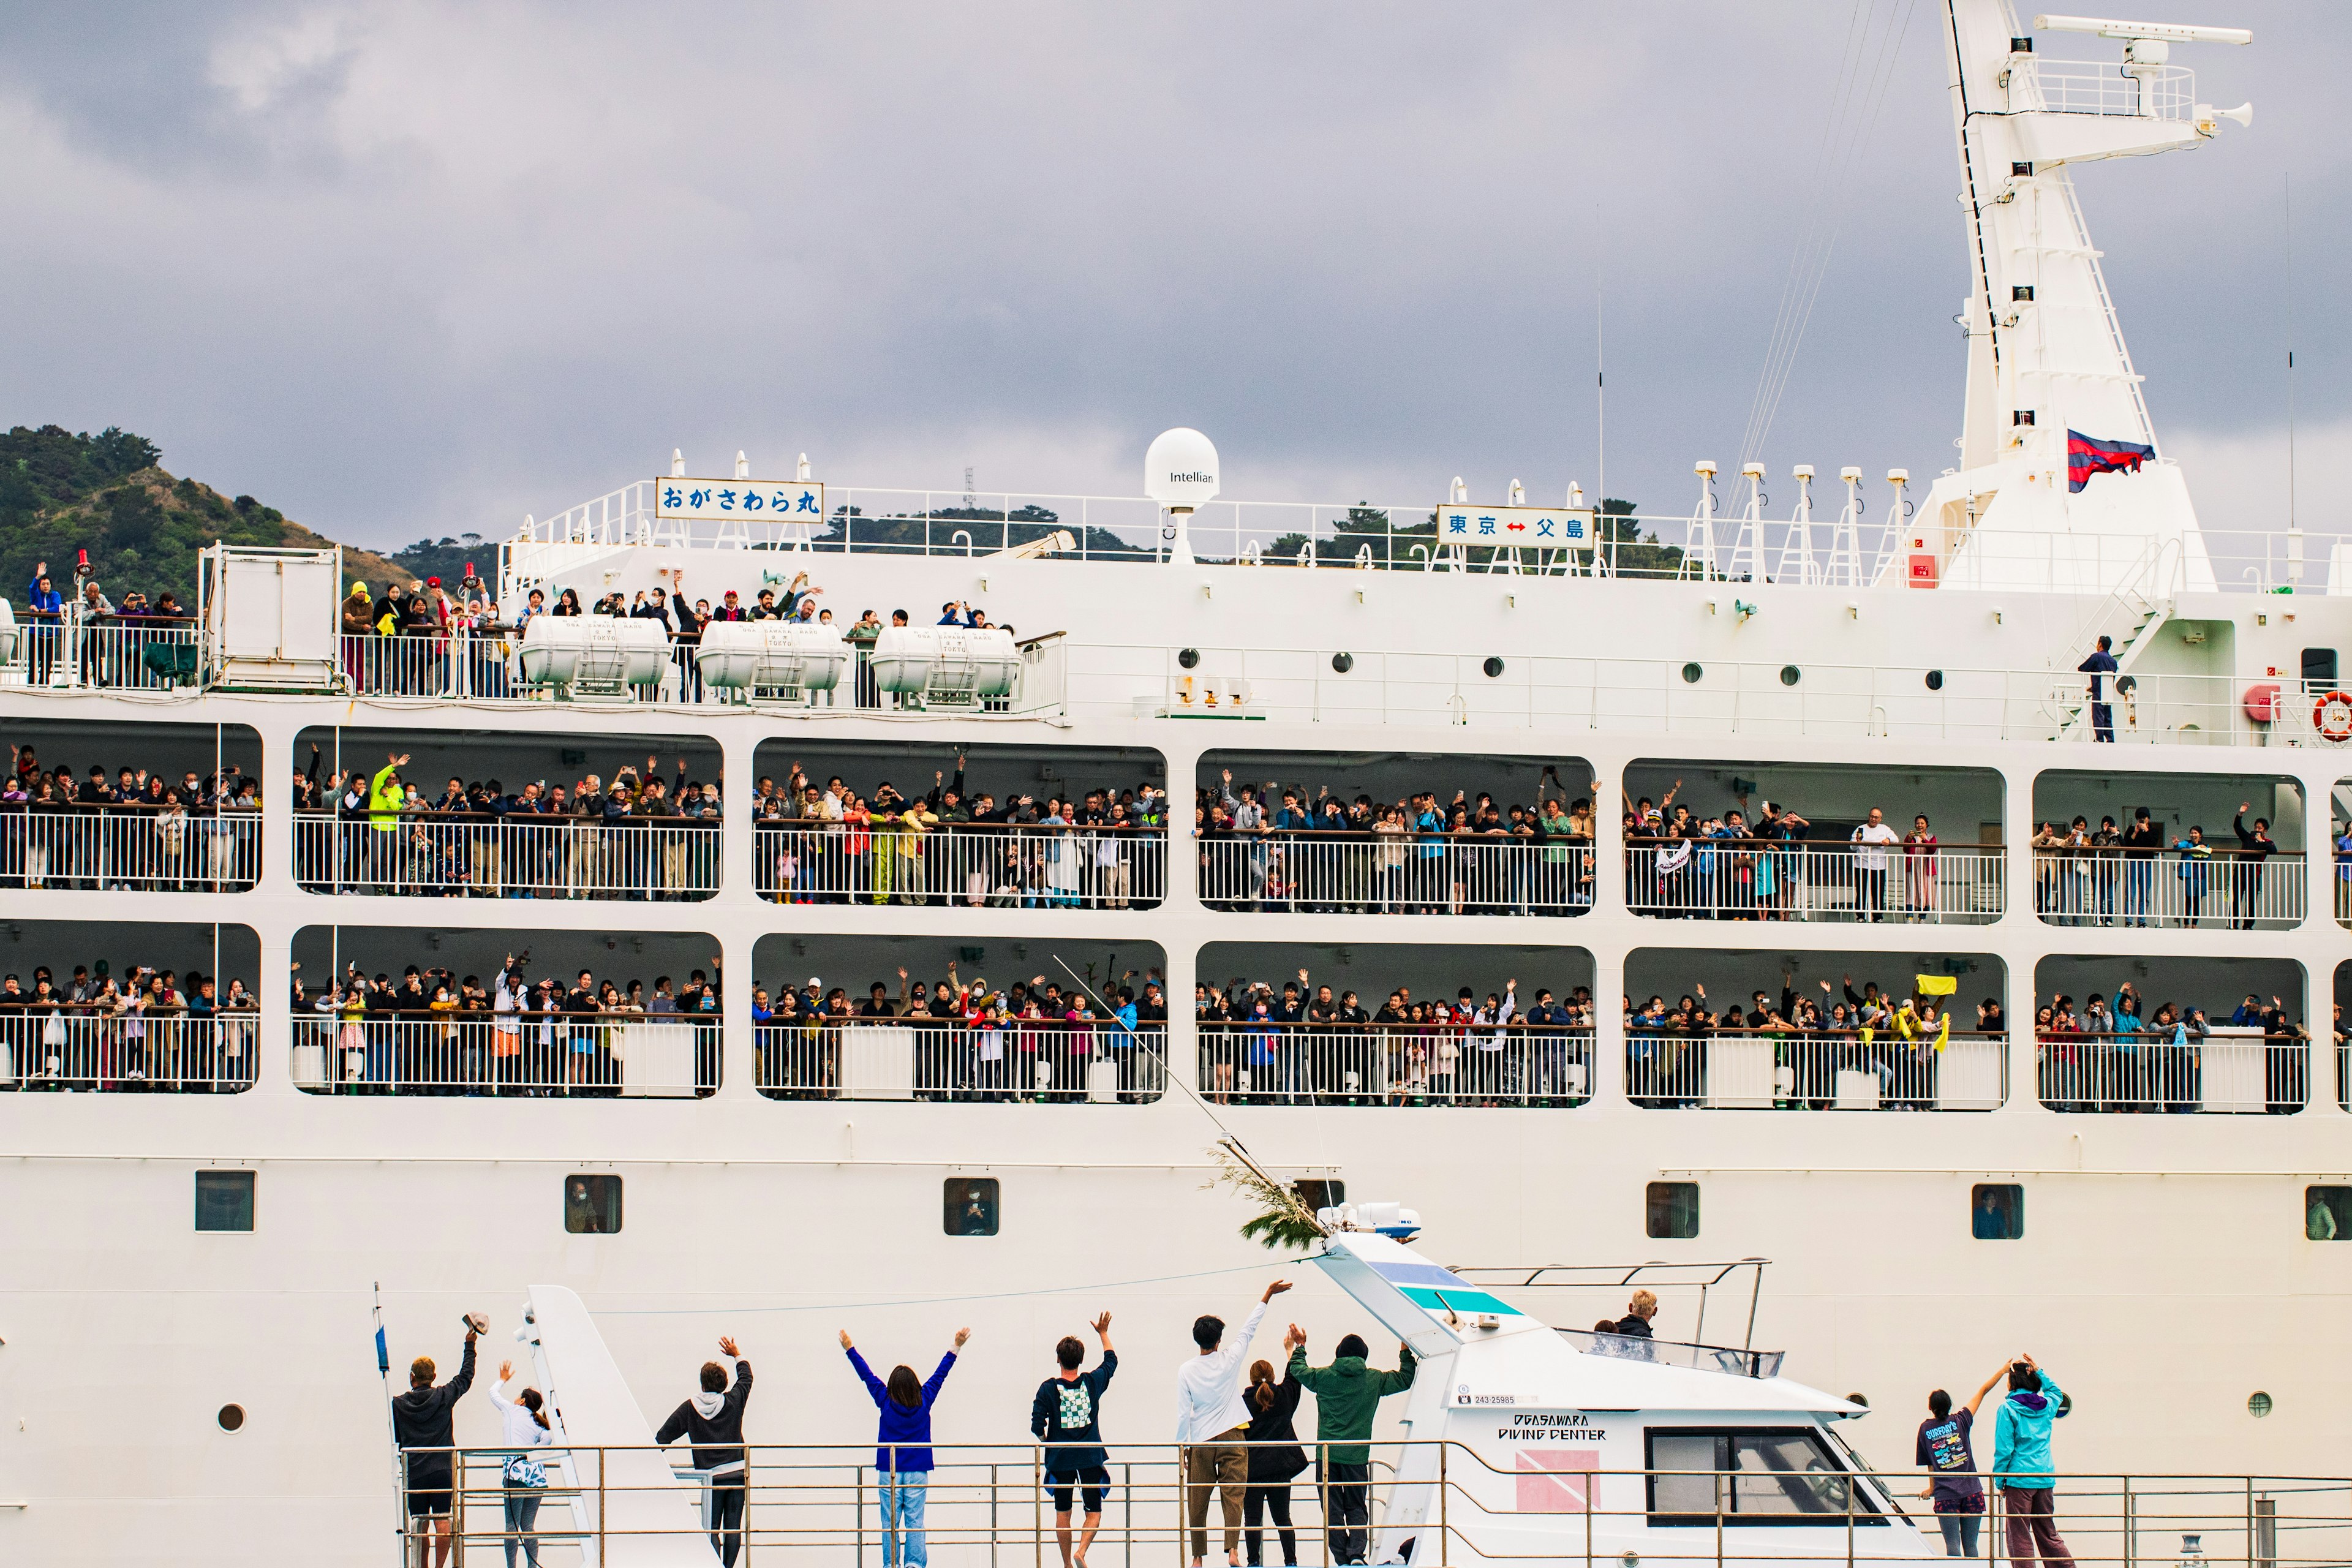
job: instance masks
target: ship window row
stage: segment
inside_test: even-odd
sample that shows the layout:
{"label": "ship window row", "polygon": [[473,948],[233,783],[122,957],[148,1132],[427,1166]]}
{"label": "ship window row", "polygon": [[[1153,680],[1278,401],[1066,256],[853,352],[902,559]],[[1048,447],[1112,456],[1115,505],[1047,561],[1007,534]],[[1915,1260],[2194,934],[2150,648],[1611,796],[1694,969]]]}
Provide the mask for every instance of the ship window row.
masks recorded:
{"label": "ship window row", "polygon": [[[1154,749],[769,741],[755,752],[752,882],[758,897],[780,903],[1137,910],[1169,897],[1171,833],[1190,813],[1195,895],[1218,911],[1570,918],[1622,888],[1622,907],[1648,919],[1967,926],[2000,919],[2013,907],[2006,844],[2032,844],[2031,910],[2052,925],[2252,931],[2290,930],[2306,918],[2306,852],[2322,826],[2295,781],[2257,773],[2114,774],[2055,768],[2036,776],[2029,812],[2014,813],[1990,769],[1636,761],[1608,781],[1576,758],[1227,750],[1200,759],[1189,801],[1178,799]],[[298,737],[290,776],[295,881],[321,895],[677,901],[713,897],[723,879],[719,751],[712,740],[322,727]],[[0,800],[0,884],[22,890],[239,891],[256,885],[266,852],[258,811],[266,773],[259,740],[241,725],[141,725],[128,758],[121,727],[15,720],[16,780]],[[1618,813],[1622,863],[1605,879],[1597,860],[1598,814]],[[2324,849],[2352,870],[2352,832],[2331,800]],[[2336,877],[2334,916],[2352,925],[2352,877]]]}
{"label": "ship window row", "polygon": [[[1198,950],[1191,997],[1171,996],[1160,948],[1113,941],[770,935],[751,946],[748,978],[729,975],[715,941],[694,933],[315,926],[295,933],[289,970],[264,1002],[257,937],[245,926],[16,921],[7,930],[0,986],[0,1091],[236,1093],[262,1077],[263,1007],[284,1007],[294,1086],[320,1097],[667,1100],[709,1097],[727,1087],[726,987],[750,989],[749,1089],[769,1100],[1113,1106],[1156,1102],[1178,1077],[1213,1106],[1251,1110],[1573,1109],[1604,1094],[1644,1110],[1988,1111],[2021,1092],[2062,1113],[2292,1115],[2305,1108],[2332,1046],[2339,1099],[2352,1089],[2341,1011],[2352,964],[2338,967],[2326,1033],[2307,1016],[2303,967],[2288,959],[2052,954],[2032,966],[2028,1018],[2003,961],[1986,953],[1638,949],[1625,955],[1620,993],[1599,994],[1590,952],[1555,946],[1218,942]],[[1601,1019],[1618,1008],[1622,1056],[1603,1063]]]}
{"label": "ship window row", "polygon": [[[198,1169],[194,1173],[194,1229],[199,1232],[251,1233],[256,1229],[257,1173],[243,1169]],[[618,1235],[625,1229],[625,1177],[613,1173],[573,1173],[562,1180],[561,1220],[565,1233],[584,1236]],[[951,1237],[990,1237],[999,1234],[1002,1223],[1002,1178],[954,1175],[941,1184],[941,1231]],[[1700,1184],[1693,1181],[1648,1182],[1643,1194],[1645,1233],[1652,1239],[1693,1240],[1701,1237]],[[2025,1194],[2021,1183],[1972,1184],[1967,1222],[1971,1238],[1981,1241],[2019,1240],[2025,1235]],[[2311,1241],[2352,1240],[2352,1187],[2314,1184],[2304,1189],[2303,1231]],[[1345,1184],[1334,1179],[1295,1184],[1303,1203],[1318,1209],[1344,1202]]]}

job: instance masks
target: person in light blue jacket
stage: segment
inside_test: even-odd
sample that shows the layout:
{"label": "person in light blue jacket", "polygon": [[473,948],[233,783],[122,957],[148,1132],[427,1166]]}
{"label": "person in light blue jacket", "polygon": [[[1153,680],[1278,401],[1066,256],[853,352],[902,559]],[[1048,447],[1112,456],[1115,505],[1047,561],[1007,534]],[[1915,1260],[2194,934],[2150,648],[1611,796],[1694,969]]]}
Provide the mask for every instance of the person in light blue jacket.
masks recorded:
{"label": "person in light blue jacket", "polygon": [[2000,1491],[2005,1511],[2008,1551],[2014,1568],[2031,1568],[2038,1550],[2042,1563],[2072,1566],[2074,1561],[2057,1531],[2054,1517],[2054,1485],[2051,1439],[2053,1424],[2063,1412],[2064,1394],[2050,1374],[2039,1368],[2031,1355],[2021,1355],[2008,1367],[2009,1392],[1996,1414],[1992,1479]]}

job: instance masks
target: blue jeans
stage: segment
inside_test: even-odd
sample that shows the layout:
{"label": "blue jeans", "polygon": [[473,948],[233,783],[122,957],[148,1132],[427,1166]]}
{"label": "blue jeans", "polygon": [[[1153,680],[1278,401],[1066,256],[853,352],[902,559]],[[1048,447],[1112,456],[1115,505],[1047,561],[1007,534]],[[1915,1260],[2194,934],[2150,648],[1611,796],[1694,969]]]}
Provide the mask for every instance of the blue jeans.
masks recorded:
{"label": "blue jeans", "polygon": [[898,1568],[902,1559],[908,1568],[927,1568],[928,1559],[924,1522],[929,1472],[883,1472],[880,1477],[885,1568]]}

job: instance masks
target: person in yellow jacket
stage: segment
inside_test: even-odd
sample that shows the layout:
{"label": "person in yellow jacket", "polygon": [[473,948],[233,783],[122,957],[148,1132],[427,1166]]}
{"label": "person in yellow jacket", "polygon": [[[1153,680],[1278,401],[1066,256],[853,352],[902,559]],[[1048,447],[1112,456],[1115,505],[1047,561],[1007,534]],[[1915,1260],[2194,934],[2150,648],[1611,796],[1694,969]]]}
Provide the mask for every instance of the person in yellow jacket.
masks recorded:
{"label": "person in yellow jacket", "polygon": [[909,803],[897,817],[901,830],[897,836],[896,852],[899,859],[898,879],[898,902],[920,905],[925,900],[927,886],[925,873],[925,837],[938,828],[940,819],[919,797]]}
{"label": "person in yellow jacket", "polygon": [[400,816],[405,794],[397,771],[410,762],[409,754],[390,755],[388,765],[373,775],[368,795],[369,824],[373,832],[366,878],[373,882],[394,879],[400,861],[399,845]]}

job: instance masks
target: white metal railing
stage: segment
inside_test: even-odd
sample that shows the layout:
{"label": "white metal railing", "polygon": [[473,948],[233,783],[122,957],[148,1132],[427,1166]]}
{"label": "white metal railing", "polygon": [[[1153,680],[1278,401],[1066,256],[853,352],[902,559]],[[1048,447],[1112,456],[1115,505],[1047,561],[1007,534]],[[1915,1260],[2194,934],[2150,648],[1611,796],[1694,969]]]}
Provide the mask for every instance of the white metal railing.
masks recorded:
{"label": "white metal railing", "polygon": [[1593,892],[1592,850],[1589,843],[1519,841],[1498,836],[1390,836],[1314,830],[1269,830],[1210,836],[1199,844],[1199,895],[1212,908],[1230,910],[1374,913],[1576,915],[1590,908]]}
{"label": "white metal railing", "polygon": [[61,612],[20,612],[16,649],[0,679],[37,689],[165,690],[198,685],[205,679],[201,656],[201,634],[194,620],[173,617],[85,617],[70,607]]}
{"label": "white metal railing", "polygon": [[720,1026],[717,1019],[680,1014],[600,1013],[365,1012],[355,1017],[323,1011],[294,1015],[291,1075],[297,1089],[318,1094],[607,1098],[691,1098],[714,1092],[720,1079]]}
{"label": "white metal railing", "polygon": [[2132,1034],[2052,1035],[2036,1040],[2040,1100],[2053,1110],[2070,1112],[2139,1112],[2282,1114],[2300,1110],[2309,1100],[2310,1045],[2306,1040],[2265,1036],[2260,1028],[2218,1027],[2199,1038],[2175,1043],[2175,1030],[2167,1026]]}
{"label": "white metal railing", "polygon": [[2193,69],[2175,67],[2126,67],[2121,62],[2039,60],[2029,68],[2022,107],[2057,113],[2143,117],[2185,121],[2194,118],[2195,89]]}
{"label": "white metal railing", "polygon": [[261,819],[258,810],[204,808],[197,811],[131,805],[94,808],[0,805],[0,889],[26,890],[236,891],[253,888],[260,873]]}
{"label": "white metal railing", "polygon": [[257,1057],[258,1015],[248,1010],[195,1015],[180,1009],[85,1005],[0,1004],[0,1091],[63,1091],[232,1093],[252,1086]]}
{"label": "white metal railing", "polygon": [[1253,1020],[1202,1020],[1197,1025],[1199,1088],[1214,1103],[1290,1105],[1379,1105],[1571,1106],[1583,1104],[1591,1094],[1593,1035],[1590,1028],[1552,1025],[1457,1026],[1452,1024],[1328,1026]]}
{"label": "white metal railing", "polygon": [[905,1018],[792,1017],[770,1015],[756,1026],[758,1089],[771,1099],[900,1100],[1113,1104],[1156,1101],[1165,1090],[1166,1029],[1161,1024],[1143,1024],[1131,1030],[1116,1020],[1008,1019],[976,1022],[914,1016]]}
{"label": "white metal railing", "polygon": [[1916,852],[1897,844],[1873,850],[1740,839],[1694,839],[1664,844],[1633,844],[1626,849],[1627,902],[1634,914],[1675,919],[1983,924],[1998,919],[2005,910],[2005,861],[1998,847],[1944,847]]}
{"label": "white metal railing", "polygon": [[2130,854],[2118,849],[2036,849],[2034,904],[2044,922],[2070,926],[2134,926],[2179,929],[2278,931],[2298,926],[2305,916],[2307,880],[2305,857],[2297,852],[2260,856],[2216,848],[2202,857],[2172,850]]}
{"label": "white metal railing", "polygon": [[307,814],[295,816],[296,880],[310,892],[555,899],[698,900],[717,892],[720,872],[719,829],[716,819],[635,816],[615,819],[390,812],[345,817]]}
{"label": "white metal railing", "polygon": [[1633,1104],[1649,1109],[1941,1110],[1990,1110],[2007,1100],[2007,1041],[2001,1037],[1954,1033],[1938,1047],[1933,1035],[1910,1038],[1890,1029],[1825,1036],[1795,1031],[1720,1031],[1690,1036],[1646,1029],[1632,1025],[1626,1042],[1627,1090]]}
{"label": "white metal railing", "polygon": [[756,827],[755,884],[761,895],[777,902],[1112,910],[1156,907],[1165,897],[1166,837],[1158,829],[956,823],[935,828],[762,820]]}

